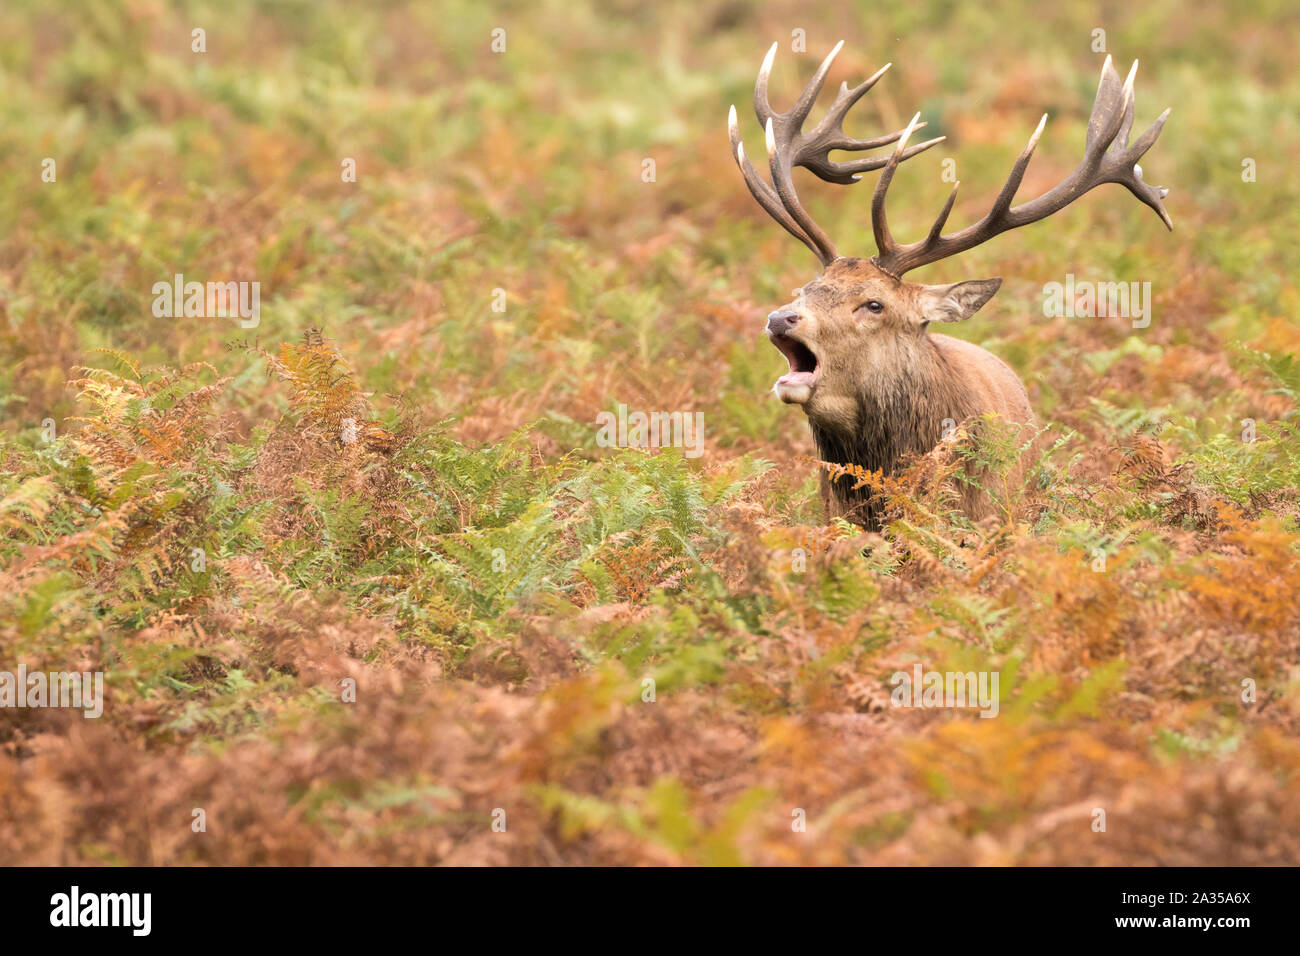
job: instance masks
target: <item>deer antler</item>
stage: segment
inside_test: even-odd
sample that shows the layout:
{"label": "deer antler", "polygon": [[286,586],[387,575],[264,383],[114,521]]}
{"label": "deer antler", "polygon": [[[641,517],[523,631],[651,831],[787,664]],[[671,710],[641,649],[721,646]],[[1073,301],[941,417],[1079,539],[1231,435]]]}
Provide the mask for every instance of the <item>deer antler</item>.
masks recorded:
{"label": "deer antler", "polygon": [[926,237],[911,244],[898,245],[889,232],[885,209],[886,194],[898,164],[909,155],[903,149],[918,125],[919,113],[913,117],[878,180],[872,200],[872,224],[878,251],[875,264],[896,276],[972,248],[1005,231],[1046,218],[1103,183],[1120,183],[1157,213],[1171,231],[1173,224],[1162,202],[1169,189],[1144,184],[1138,160],[1153,146],[1171,112],[1167,108],[1131,146],[1127,143],[1134,116],[1134,81],[1138,64],[1135,60],[1122,87],[1109,55],[1106,57],[1087,130],[1084,159],[1069,176],[1045,193],[1021,205],[1011,206],[1048,117],[1044,114],[988,213],[975,224],[952,234],[941,234],[956,198],[957,183]]}
{"label": "deer antler", "polygon": [[[830,150],[859,151],[878,148],[901,139],[904,130],[866,140],[850,139],[840,126],[849,109],[882,77],[892,64],[887,64],[852,90],[843,82],[825,118],[810,133],[802,133],[802,126],[824,84],[827,71],[844,44],[841,40],[824,60],[792,108],[786,113],[773,112],[766,89],[778,44],[774,43],[763,60],[754,89],[754,107],[758,120],[764,126],[772,184],[761,178],[744,154],[734,104],[729,111],[729,133],[733,154],[753,197],[784,228],[810,248],[824,266],[838,258],[833,243],[802,206],[793,187],[792,172],[797,165],[808,169],[824,181],[848,185],[857,182],[861,174],[908,158],[942,141],[942,137],[905,149],[901,145],[890,158],[864,158],[841,162],[829,160]],[[914,122],[906,132],[914,131],[919,126]]]}

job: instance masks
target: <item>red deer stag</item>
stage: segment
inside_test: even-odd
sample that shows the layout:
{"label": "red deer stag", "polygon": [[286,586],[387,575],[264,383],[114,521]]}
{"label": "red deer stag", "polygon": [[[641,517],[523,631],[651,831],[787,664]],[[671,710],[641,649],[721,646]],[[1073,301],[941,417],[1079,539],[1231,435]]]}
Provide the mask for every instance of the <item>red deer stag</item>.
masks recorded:
{"label": "red deer stag", "polygon": [[[1082,162],[1056,186],[1022,205],[1011,206],[1048,116],[1043,116],[986,216],[955,233],[942,233],[956,197],[956,184],[927,235],[913,243],[898,243],[888,227],[885,198],[899,163],[938,143],[943,136],[908,148],[909,137],[921,126],[918,113],[903,130],[863,141],[847,137],[841,124],[848,111],[887,71],[889,63],[853,90],[843,83],[824,120],[808,134],[802,128],[842,42],[829,53],[789,113],[774,113],[766,91],[777,44],[767,52],[754,89],[754,109],[765,132],[771,183],[760,177],[746,157],[733,104],[728,128],[734,157],[754,198],[778,223],[812,250],[825,270],[798,292],[795,300],[769,314],[765,331],[790,364],[773,389],[783,402],[802,405],[819,455],[824,461],[894,474],[903,456],[928,452],[940,442],[945,418],[955,423],[993,412],[1014,423],[1033,425],[1033,416],[1024,387],[1010,367],[988,351],[958,339],[928,332],[931,321],[954,322],[969,318],[998,291],[1000,277],[929,286],[901,280],[904,273],[975,247],[1000,233],[1044,219],[1102,183],[1120,183],[1173,227],[1162,201],[1169,190],[1144,184],[1138,161],[1156,141],[1169,114],[1168,109],[1131,145],[1127,144],[1134,116],[1135,62],[1123,84],[1107,56],[1090,118]],[[866,171],[881,169],[870,206],[877,254],[873,259],[843,257],[798,200],[792,181],[795,166],[802,166],[826,182],[850,185]],[[856,490],[850,474],[832,480],[822,473],[822,496],[830,516],[843,515],[873,530],[880,518],[867,489]],[[830,161],[830,150],[861,151],[897,142],[890,157]],[[972,487],[961,504],[972,520],[987,516],[993,508],[987,497]]]}

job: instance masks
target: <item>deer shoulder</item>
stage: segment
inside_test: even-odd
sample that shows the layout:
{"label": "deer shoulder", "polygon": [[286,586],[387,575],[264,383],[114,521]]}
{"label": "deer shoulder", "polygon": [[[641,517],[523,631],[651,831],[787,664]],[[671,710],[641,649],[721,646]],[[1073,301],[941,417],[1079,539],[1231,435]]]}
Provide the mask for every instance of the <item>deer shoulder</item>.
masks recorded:
{"label": "deer shoulder", "polygon": [[1005,361],[982,347],[948,335],[932,334],[931,339],[940,358],[954,374],[961,377],[977,395],[977,403],[984,412],[993,412],[1014,423],[1033,424],[1034,416],[1026,391],[1019,377]]}

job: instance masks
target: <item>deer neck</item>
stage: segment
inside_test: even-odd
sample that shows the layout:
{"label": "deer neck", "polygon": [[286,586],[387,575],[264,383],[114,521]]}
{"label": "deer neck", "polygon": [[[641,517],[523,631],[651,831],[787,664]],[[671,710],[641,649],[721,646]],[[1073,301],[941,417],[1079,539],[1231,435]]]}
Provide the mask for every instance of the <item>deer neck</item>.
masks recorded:
{"label": "deer neck", "polygon": [[[855,465],[863,469],[894,473],[904,455],[926,453],[938,444],[947,420],[954,424],[977,412],[970,390],[927,334],[916,342],[864,362],[855,378],[858,387],[832,405],[808,410],[810,430],[822,461]],[[853,480],[842,480],[834,485],[837,493]]]}

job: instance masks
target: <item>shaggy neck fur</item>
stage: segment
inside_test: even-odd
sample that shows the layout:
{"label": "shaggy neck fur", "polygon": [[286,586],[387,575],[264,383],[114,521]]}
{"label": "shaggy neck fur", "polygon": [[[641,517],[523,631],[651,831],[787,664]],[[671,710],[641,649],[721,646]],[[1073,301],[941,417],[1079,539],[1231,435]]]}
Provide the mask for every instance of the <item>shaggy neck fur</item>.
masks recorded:
{"label": "shaggy neck fur", "polygon": [[[809,426],[821,460],[894,474],[904,456],[924,454],[939,444],[945,418],[958,423],[978,412],[973,396],[927,334],[907,357],[895,354],[873,363],[852,400],[850,413],[821,417],[814,409],[809,411]],[[832,510],[874,531],[878,526],[879,508],[871,505],[869,488],[852,489],[857,479],[848,474],[828,483],[833,505]]]}

